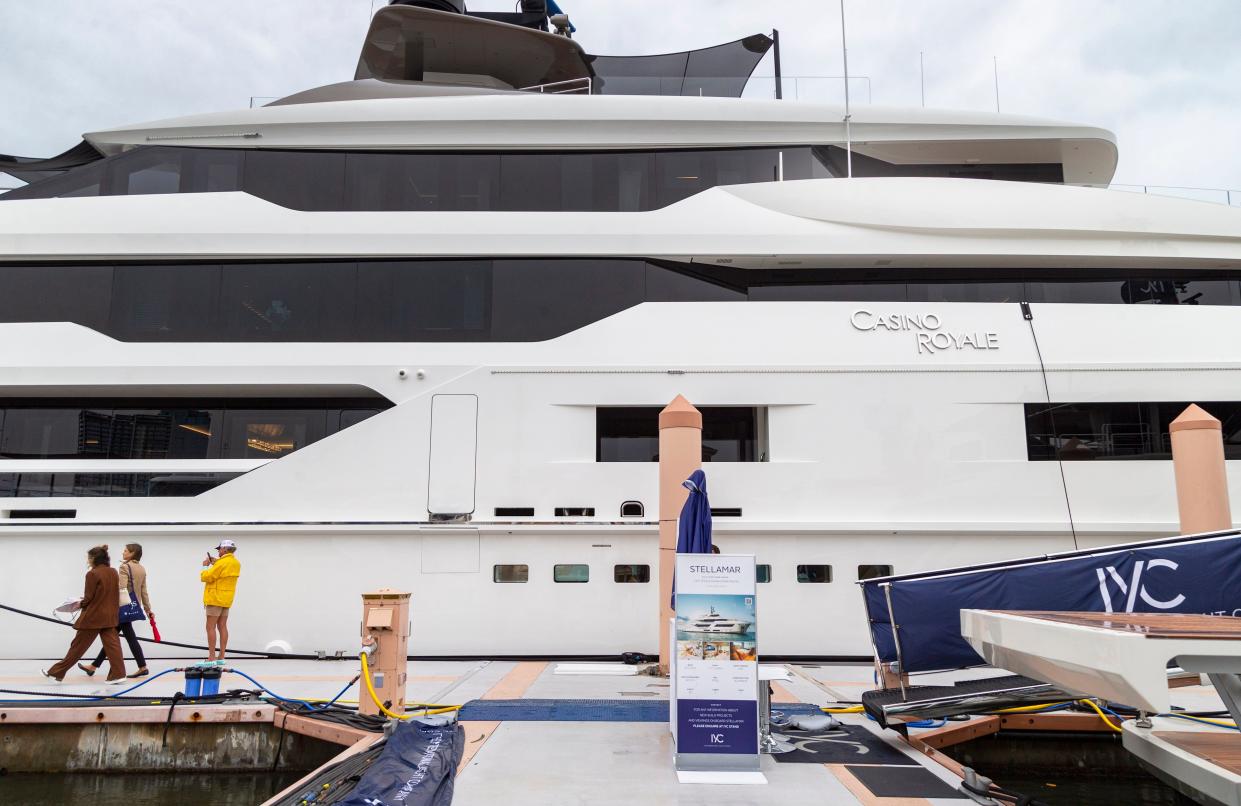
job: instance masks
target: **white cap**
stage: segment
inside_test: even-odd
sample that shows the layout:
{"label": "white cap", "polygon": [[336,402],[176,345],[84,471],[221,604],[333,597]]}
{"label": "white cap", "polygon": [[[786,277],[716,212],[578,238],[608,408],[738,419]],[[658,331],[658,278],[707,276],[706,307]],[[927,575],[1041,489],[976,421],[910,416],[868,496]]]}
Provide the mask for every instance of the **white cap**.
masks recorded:
{"label": "white cap", "polygon": [[219,543],[216,548],[217,550],[222,549],[236,549],[236,545],[235,542],[229,539],[222,539]]}

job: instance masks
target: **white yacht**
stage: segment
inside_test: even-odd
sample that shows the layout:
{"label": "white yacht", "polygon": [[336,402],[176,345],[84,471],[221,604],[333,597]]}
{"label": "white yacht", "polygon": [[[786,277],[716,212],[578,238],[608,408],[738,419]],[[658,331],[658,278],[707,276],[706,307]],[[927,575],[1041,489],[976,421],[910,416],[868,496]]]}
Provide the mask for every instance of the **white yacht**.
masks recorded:
{"label": "white yacht", "polygon": [[751,627],[751,622],[747,621],[727,618],[719,614],[715,607],[710,607],[707,613],[698,616],[687,621],[683,629],[688,632],[716,634],[743,634]]}
{"label": "white yacht", "polygon": [[[1106,190],[1118,159],[1114,136],[1100,128],[1011,115],[858,106],[847,138],[842,107],[739,95],[772,41],[763,34],[704,51],[631,58],[590,55],[544,0],[524,0],[516,15],[467,13],[451,0],[385,6],[374,16],[354,79],[251,108],[89,132],[79,146],[53,159],[0,158],[0,169],[31,183],[0,197],[0,538],[6,566],[0,604],[40,614],[79,590],[86,547],[142,542],[152,601],[165,639],[200,644],[199,560],[222,536],[236,540],[242,571],[231,627],[234,649],[355,652],[361,591],[386,586],[413,592],[411,653],[422,656],[597,656],[658,649],[657,411],[680,393],[701,409],[717,546],[758,557],[764,656],[869,656],[871,649],[856,580],[1175,533],[1177,515],[1166,425],[1190,401],[1223,419],[1229,459],[1241,458],[1241,210],[1224,205]],[[67,637],[57,626],[0,610],[6,657],[58,657]]]}

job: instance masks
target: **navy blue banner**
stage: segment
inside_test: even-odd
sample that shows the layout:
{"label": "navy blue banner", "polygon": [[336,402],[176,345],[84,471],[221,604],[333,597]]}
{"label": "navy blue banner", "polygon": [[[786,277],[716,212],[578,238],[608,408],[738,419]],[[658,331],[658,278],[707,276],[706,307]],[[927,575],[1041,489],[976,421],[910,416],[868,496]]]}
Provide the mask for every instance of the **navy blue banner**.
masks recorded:
{"label": "navy blue banner", "polygon": [[903,671],[913,672],[966,667],[984,663],[960,634],[960,611],[964,609],[1176,613],[1241,616],[1241,533],[1167,539],[1104,550],[1022,560],[973,569],[862,582],[873,641],[880,659],[887,662],[898,660],[891,621],[898,625]]}
{"label": "navy blue banner", "polygon": [[[396,723],[379,757],[365,772],[355,788],[340,804],[344,806],[451,806],[456,771],[464,752],[464,730],[459,724],[429,725],[414,720]],[[320,793],[311,794],[312,799]]]}
{"label": "navy blue banner", "polygon": [[677,703],[677,753],[748,754],[753,755],[758,753],[758,720],[757,703],[753,700],[698,700],[680,699]]}

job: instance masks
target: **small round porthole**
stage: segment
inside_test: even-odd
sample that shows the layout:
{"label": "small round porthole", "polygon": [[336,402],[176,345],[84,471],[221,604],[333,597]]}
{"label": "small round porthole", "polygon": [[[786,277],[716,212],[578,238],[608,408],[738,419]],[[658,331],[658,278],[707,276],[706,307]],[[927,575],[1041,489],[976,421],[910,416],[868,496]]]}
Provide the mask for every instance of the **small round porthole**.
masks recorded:
{"label": "small round porthole", "polygon": [[639,518],[644,516],[644,505],[639,501],[630,500],[623,503],[620,510],[620,516],[624,518]]}

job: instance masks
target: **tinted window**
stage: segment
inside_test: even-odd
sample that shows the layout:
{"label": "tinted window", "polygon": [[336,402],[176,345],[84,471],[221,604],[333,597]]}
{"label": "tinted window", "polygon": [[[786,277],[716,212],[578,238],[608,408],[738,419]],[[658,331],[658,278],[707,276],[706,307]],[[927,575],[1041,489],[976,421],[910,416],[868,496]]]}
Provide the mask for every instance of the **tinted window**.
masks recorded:
{"label": "tinted window", "polygon": [[1031,283],[1027,285],[1027,301],[1051,303],[1123,303],[1127,301],[1127,282],[1119,280],[1101,282],[1079,281]]}
{"label": "tinted window", "polygon": [[244,191],[287,208],[308,211],[344,210],[344,197],[345,153],[252,150],[246,154],[244,169]]}
{"label": "tinted window", "polygon": [[758,564],[756,567],[756,583],[771,583],[771,564]]}
{"label": "tinted window", "polygon": [[589,581],[589,566],[586,564],[555,564],[553,578],[556,583],[585,583]]}
{"label": "tinted window", "polygon": [[63,400],[0,400],[0,458],[21,459],[89,458],[138,459],[272,458],[304,446],[381,411],[388,403],[364,398],[368,408],[346,408],[338,414],[339,402],[319,401],[297,401],[303,408],[290,408],[289,401],[253,399],[203,401],[197,406],[185,401],[99,400],[72,405]]}
{"label": "tinted window", "polygon": [[52,474],[0,473],[0,497],[183,497],[197,495],[241,475],[237,473],[167,473],[163,474],[105,473],[62,473]]}
{"label": "tinted window", "polygon": [[498,260],[494,262],[493,297],[496,301],[492,324],[493,341],[534,341],[552,338],[587,325],[642,302],[645,294],[645,264],[638,260]]}
{"label": "tinted window", "polygon": [[224,416],[223,458],[270,459],[286,455],[320,439],[325,435],[326,415],[323,410],[252,410],[227,411]]}
{"label": "tinted window", "polygon": [[[1048,460],[1171,460],[1170,423],[1191,404],[1180,402],[1159,402],[1155,403],[1091,403],[1029,404],[1025,405],[1028,458],[1033,461]],[[1214,401],[1197,404],[1221,421],[1225,459],[1241,459],[1241,402]]]}
{"label": "tinted window", "polygon": [[614,566],[614,581],[617,583],[649,583],[650,579],[650,566],[643,564],[619,564]]}
{"label": "tinted window", "polygon": [[713,281],[684,271],[676,271],[648,262],[646,277],[646,300],[654,302],[671,301],[746,301],[746,290],[728,286],[717,280]]}
{"label": "tinted window", "polygon": [[908,300],[912,302],[1016,302],[1025,301],[1025,287],[1023,283],[1017,282],[973,283],[957,282],[955,283],[911,283],[907,285]]}
{"label": "tinted window", "polygon": [[1236,304],[1235,292],[1235,284],[1225,280],[1183,280],[1161,279],[1136,279],[1126,281],[1122,288],[1122,300],[1127,303],[1135,304],[1194,305],[1225,305]]}
{"label": "tinted window", "polygon": [[893,566],[889,565],[859,565],[857,569],[858,577],[858,581],[890,576],[893,574]]}
{"label": "tinted window", "polygon": [[748,149],[742,150],[699,151],[672,151],[658,153],[655,158],[657,205],[664,207],[715,186],[775,181],[779,157],[777,149]]}
{"label": "tinted window", "polygon": [[211,341],[216,334],[212,319],[218,305],[221,276],[221,267],[214,265],[117,266],[114,283],[114,299],[111,311],[111,331],[118,339],[130,341]]}
{"label": "tinted window", "polygon": [[157,148],[147,148],[136,150],[107,161],[107,177],[106,192],[111,195],[133,195],[169,194],[181,192],[183,163],[188,152],[181,149]]}
{"label": "tinted window", "polygon": [[797,565],[797,583],[823,584],[832,582],[832,569],[830,565]]}
{"label": "tinted window", "polygon": [[528,583],[529,573],[528,565],[521,564],[519,565],[493,565],[493,581],[499,583]]}
{"label": "tinted window", "polygon": [[[661,407],[597,407],[596,412],[596,462],[642,462],[659,460],[658,418]],[[759,438],[759,431],[766,416],[766,409],[746,407],[699,407],[703,418],[703,462],[767,461],[766,447]]]}
{"label": "tinted window", "polygon": [[349,154],[346,163],[346,202],[342,209],[385,211],[390,210],[496,210],[500,181],[500,156],[475,154]]}
{"label": "tinted window", "polygon": [[354,293],[356,286],[356,270],[354,264],[248,264],[224,266],[221,290],[220,321],[221,335],[228,341],[336,341],[352,339]]}
{"label": "tinted window", "polygon": [[[359,340],[440,341],[465,341],[487,339],[490,330],[492,273],[490,261],[405,261],[364,263],[358,267],[357,334]],[[505,300],[505,304],[512,306],[513,300]]]}
{"label": "tinted window", "polygon": [[111,266],[72,266],[35,265],[31,266],[0,266],[0,322],[71,322],[100,331],[106,331],[112,292],[113,271]]}
{"label": "tinted window", "polygon": [[837,284],[805,285],[783,285],[756,286],[749,289],[749,299],[756,301],[907,301],[906,283],[875,283],[871,284],[847,283]]}

